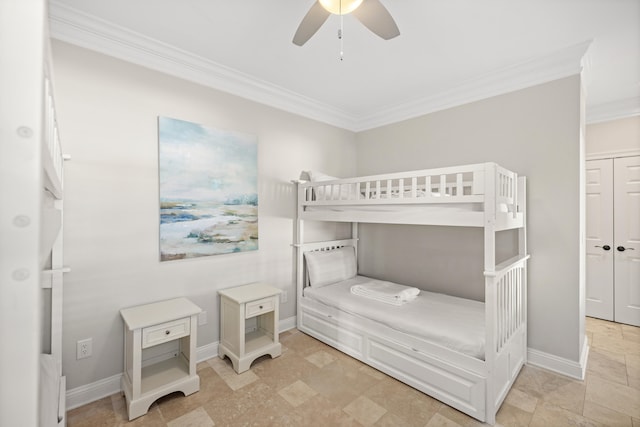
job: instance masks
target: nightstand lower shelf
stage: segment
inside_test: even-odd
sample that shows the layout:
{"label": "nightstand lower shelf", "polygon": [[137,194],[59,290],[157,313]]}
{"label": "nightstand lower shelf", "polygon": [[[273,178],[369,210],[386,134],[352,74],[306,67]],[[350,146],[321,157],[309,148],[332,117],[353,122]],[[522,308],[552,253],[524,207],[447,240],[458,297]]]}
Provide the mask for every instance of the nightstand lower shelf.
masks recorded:
{"label": "nightstand lower shelf", "polygon": [[274,344],[273,337],[268,335],[261,331],[255,331],[246,333],[245,338],[245,352],[247,355],[257,351],[263,351]]}
{"label": "nightstand lower shelf", "polygon": [[181,381],[189,377],[189,370],[188,361],[181,357],[176,357],[148,366],[142,368],[142,375],[141,392],[143,395],[161,387],[170,385]]}
{"label": "nightstand lower shelf", "polygon": [[199,376],[189,376],[189,363],[181,357],[176,357],[142,368],[141,392],[139,397],[134,398],[133,387],[131,382],[126,374],[122,378],[121,385],[126,397],[129,416],[130,420],[145,414],[152,403],[159,398],[174,392],[181,392],[186,396],[194,393],[199,390]]}

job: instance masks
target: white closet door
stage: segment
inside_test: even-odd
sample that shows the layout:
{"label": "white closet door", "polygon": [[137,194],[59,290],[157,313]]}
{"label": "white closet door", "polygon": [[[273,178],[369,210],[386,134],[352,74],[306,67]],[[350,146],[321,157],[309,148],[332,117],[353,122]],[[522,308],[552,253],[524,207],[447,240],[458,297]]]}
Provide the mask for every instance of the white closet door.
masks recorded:
{"label": "white closet door", "polygon": [[614,290],[615,296],[615,321],[640,326],[640,156],[614,159],[614,176],[615,188],[614,192],[615,208],[614,218],[615,230],[615,268],[614,272],[615,280]]}
{"label": "white closet door", "polygon": [[613,159],[586,161],[586,186],[587,190],[586,203],[586,295],[586,312],[588,316],[614,321],[614,268],[613,209]]}

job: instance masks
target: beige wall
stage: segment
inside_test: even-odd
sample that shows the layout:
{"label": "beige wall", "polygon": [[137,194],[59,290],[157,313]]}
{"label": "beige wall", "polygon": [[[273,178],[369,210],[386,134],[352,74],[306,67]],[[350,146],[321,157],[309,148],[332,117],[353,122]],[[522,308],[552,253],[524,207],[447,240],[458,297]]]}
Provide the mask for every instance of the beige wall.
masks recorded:
{"label": "beige wall", "polygon": [[[218,306],[217,289],[258,281],[265,281],[288,292],[288,302],[281,306],[281,320],[295,315],[295,292],[292,280],[292,239],[295,208],[294,189],[289,180],[297,178],[302,169],[322,170],[332,175],[349,176],[355,173],[355,137],[353,133],[307,119],[66,44],[58,42],[53,45],[57,106],[64,151],[72,156],[72,161],[65,164],[65,263],[73,269],[65,278],[64,335],[64,369],[69,390],[122,373],[123,336],[119,308],[180,296],[187,296],[208,313],[208,323],[198,329],[198,347],[218,341]],[[157,119],[159,115],[195,122],[211,127],[257,135],[259,147],[259,251],[159,263],[158,242],[159,225]],[[93,337],[93,357],[78,361],[75,357],[76,340]],[[322,236],[333,237],[335,225],[309,231]]]}
{"label": "beige wall", "polygon": [[640,153],[640,116],[636,116],[627,118],[600,123],[587,125],[586,130],[586,152],[587,156],[615,154],[622,154],[635,151],[635,154]]}
{"label": "beige wall", "polygon": [[[291,245],[295,204],[291,181],[303,169],[320,170],[336,177],[494,161],[529,177],[530,321],[530,347],[577,361],[580,324],[578,254],[580,79],[576,76],[357,134],[346,131],[56,41],[54,48],[57,104],[64,148],[74,159],[66,165],[65,230],[65,261],[73,270],[65,277],[64,366],[69,390],[119,374],[122,369],[122,324],[117,310],[126,306],[185,295],[208,312],[208,324],[199,328],[199,348],[218,341],[218,289],[259,280],[267,281],[289,292],[289,302],[280,307],[282,320],[295,315]],[[158,262],[157,115],[187,120],[213,127],[258,135],[259,145],[260,251],[162,263]],[[361,226],[363,272],[416,284],[428,283],[437,289],[477,299],[482,299],[482,237],[478,230],[399,226]],[[90,337],[94,338],[94,357],[75,361],[75,341]],[[344,230],[307,224],[307,238],[331,236]],[[509,248],[502,255],[513,249],[513,234],[505,233],[498,238]]]}
{"label": "beige wall", "polygon": [[[357,134],[358,175],[493,161],[528,177],[528,245],[531,256],[529,267],[529,348],[575,362],[579,360],[583,339],[583,302],[581,298],[581,234],[580,225],[581,171],[580,149],[581,103],[580,76],[571,77],[364,132]],[[455,230],[450,234],[438,228],[421,227],[365,226],[361,231],[360,259],[362,272],[387,276],[402,276],[408,281],[429,288],[432,282],[436,289],[473,297],[482,294],[482,234],[476,231]],[[513,236],[501,236],[510,245]],[[470,291],[468,281],[474,286]]]}

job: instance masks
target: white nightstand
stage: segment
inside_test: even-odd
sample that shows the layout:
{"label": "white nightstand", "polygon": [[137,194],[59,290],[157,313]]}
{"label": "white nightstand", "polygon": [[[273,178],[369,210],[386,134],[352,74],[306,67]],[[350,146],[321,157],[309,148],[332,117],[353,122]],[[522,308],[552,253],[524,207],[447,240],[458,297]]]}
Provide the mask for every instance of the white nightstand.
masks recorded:
{"label": "white nightstand", "polygon": [[[268,354],[273,358],[281,356],[281,345],[279,341],[278,323],[279,319],[279,296],[281,290],[265,284],[257,283],[238,287],[230,288],[218,291],[221,297],[220,310],[220,335],[219,358],[229,357],[236,372],[241,373],[249,369],[252,362],[259,357]],[[247,332],[247,323],[250,327]]]}
{"label": "white nightstand", "polygon": [[173,392],[180,391],[186,396],[199,390],[199,377],[196,373],[197,316],[202,310],[186,298],[178,298],[119,310],[124,322],[124,364],[125,368],[121,383],[126,399],[129,421],[147,413],[149,407],[157,399]]}

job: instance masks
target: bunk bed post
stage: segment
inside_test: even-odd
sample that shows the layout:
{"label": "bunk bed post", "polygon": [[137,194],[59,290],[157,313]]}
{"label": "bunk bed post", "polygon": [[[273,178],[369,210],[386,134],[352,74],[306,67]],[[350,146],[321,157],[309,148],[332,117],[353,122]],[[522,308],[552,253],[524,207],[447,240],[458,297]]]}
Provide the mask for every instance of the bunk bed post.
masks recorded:
{"label": "bunk bed post", "polygon": [[[520,176],[517,181],[518,195],[517,206],[522,214],[522,226],[518,229],[519,237],[519,255],[521,258],[527,256],[527,244],[526,223],[527,219],[526,214],[527,210],[526,201],[526,177]],[[528,306],[527,271],[527,267],[528,263],[524,261],[522,275],[522,311],[524,319],[528,319],[528,315],[527,310]],[[523,331],[523,359],[524,359],[523,363],[526,364],[528,360],[527,356],[528,350],[528,344],[527,327],[525,327]]]}
{"label": "bunk bed post", "polygon": [[302,320],[300,314],[300,303],[302,298],[304,282],[303,254],[302,245],[304,241],[304,224],[302,219],[303,201],[305,200],[304,195],[305,189],[300,187],[300,181],[293,181],[296,186],[297,194],[296,228],[295,237],[296,265],[296,316],[297,327],[300,328]]}
{"label": "bunk bed post", "polygon": [[[61,217],[60,224],[61,224],[59,232],[51,251],[51,268],[52,272],[51,277],[51,313],[50,350],[51,354],[55,355],[60,375],[62,372],[62,325],[63,303],[63,274],[70,270],[63,266],[63,222]],[[58,204],[61,212],[63,211],[62,205],[63,201],[59,200],[54,203]]]}
{"label": "bunk bed post", "polygon": [[495,271],[496,271],[495,248],[495,221],[497,187],[500,183],[496,182],[497,168],[496,163],[486,163],[484,177],[485,196],[484,201],[484,264],[485,286],[485,354],[486,376],[486,401],[485,410],[486,422],[492,425],[495,424],[495,407],[494,403],[495,387],[493,376],[496,353],[497,321],[496,317],[497,299]]}
{"label": "bunk bed post", "polygon": [[358,259],[358,239],[359,241],[358,234],[358,222],[352,222],[351,225],[351,238],[353,239],[356,258],[356,263]]}

